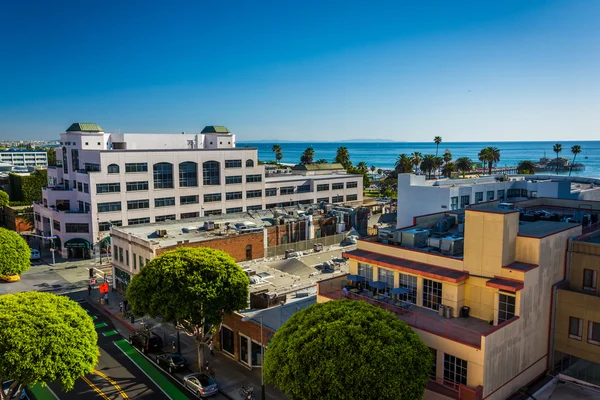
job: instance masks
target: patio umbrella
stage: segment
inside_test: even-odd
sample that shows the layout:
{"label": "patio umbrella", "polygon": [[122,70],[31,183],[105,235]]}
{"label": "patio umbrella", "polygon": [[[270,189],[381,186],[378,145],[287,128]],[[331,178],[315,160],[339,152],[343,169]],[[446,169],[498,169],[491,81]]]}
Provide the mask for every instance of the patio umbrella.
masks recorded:
{"label": "patio umbrella", "polygon": [[385,289],[387,285],[387,283],[383,281],[376,281],[368,283],[370,286],[376,289],[381,290]]}
{"label": "patio umbrella", "polygon": [[365,277],[358,275],[349,274],[348,276],[347,274],[347,279],[354,282],[363,282],[367,279]]}
{"label": "patio umbrella", "polygon": [[392,294],[397,294],[402,295],[410,293],[410,290],[407,288],[392,288],[389,293]]}

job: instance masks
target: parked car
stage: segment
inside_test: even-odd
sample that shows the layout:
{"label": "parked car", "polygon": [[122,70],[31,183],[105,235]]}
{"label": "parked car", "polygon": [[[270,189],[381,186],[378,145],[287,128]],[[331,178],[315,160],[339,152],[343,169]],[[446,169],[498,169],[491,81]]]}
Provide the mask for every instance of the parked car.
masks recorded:
{"label": "parked car", "polygon": [[201,398],[211,396],[218,393],[218,387],[215,381],[209,376],[203,373],[196,373],[185,376],[183,379],[184,385]]}
{"label": "parked car", "polygon": [[186,361],[184,357],[180,354],[170,353],[172,354],[161,354],[156,357],[156,363],[161,367],[169,371],[169,373],[173,373],[174,371],[182,369],[186,365]]}
{"label": "parked car", "polygon": [[18,274],[14,273],[15,274],[5,274],[0,276],[0,280],[1,279],[6,282],[16,282],[20,280],[20,276]]}
{"label": "parked car", "polygon": [[163,346],[163,342],[160,336],[158,336],[155,332],[137,331],[129,334],[129,342],[132,346],[136,347],[141,350],[145,354],[155,351],[161,351]]}
{"label": "parked car", "polygon": [[31,249],[30,261],[31,260],[40,260],[41,256],[40,252],[36,249]]}

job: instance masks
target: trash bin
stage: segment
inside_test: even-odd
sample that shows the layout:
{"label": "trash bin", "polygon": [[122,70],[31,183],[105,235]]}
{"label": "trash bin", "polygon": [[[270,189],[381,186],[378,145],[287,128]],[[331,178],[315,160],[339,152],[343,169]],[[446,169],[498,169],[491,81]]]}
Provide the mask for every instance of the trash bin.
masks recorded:
{"label": "trash bin", "polygon": [[444,313],[444,317],[448,319],[452,318],[452,307],[449,306],[445,306]]}
{"label": "trash bin", "polygon": [[470,307],[466,306],[463,306],[461,309],[461,317],[466,318],[470,317],[469,316],[470,311]]}
{"label": "trash bin", "polygon": [[438,312],[439,316],[444,317],[445,307],[445,306],[440,304],[439,307],[439,308]]}

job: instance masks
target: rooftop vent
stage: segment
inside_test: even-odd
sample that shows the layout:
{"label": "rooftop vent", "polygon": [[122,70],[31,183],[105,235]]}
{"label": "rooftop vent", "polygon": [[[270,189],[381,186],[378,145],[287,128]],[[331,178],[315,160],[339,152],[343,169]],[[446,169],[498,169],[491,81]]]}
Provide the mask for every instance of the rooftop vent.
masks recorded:
{"label": "rooftop vent", "polygon": [[165,237],[167,234],[167,230],[165,229],[159,229],[155,231],[155,232],[158,237]]}

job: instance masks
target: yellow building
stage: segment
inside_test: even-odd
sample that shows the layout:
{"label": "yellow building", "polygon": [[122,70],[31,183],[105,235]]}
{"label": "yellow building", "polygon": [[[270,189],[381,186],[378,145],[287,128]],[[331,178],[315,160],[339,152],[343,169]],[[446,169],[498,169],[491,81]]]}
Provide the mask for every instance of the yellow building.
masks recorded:
{"label": "yellow building", "polygon": [[[413,227],[396,230],[380,230],[379,234],[359,240],[356,250],[344,253],[350,262],[350,275],[319,281],[318,302],[347,298],[367,301],[391,311],[413,328],[434,354],[435,364],[428,389],[451,398],[472,399],[505,399],[546,372],[548,368],[553,285],[565,279],[565,256],[568,239],[582,234],[582,224],[550,220],[559,218],[558,214],[534,221],[521,221],[519,209],[502,209],[497,201],[470,206],[467,210],[415,217]],[[526,210],[539,209],[561,209],[561,221],[576,204],[568,199],[556,206],[550,199],[534,199],[517,203],[518,207]]]}
{"label": "yellow building", "polygon": [[552,337],[554,344],[553,372],[562,374],[600,386],[600,289],[597,281],[600,270],[600,236],[597,232],[575,238],[570,240],[567,256],[567,280],[561,284],[556,292],[554,332]]}

